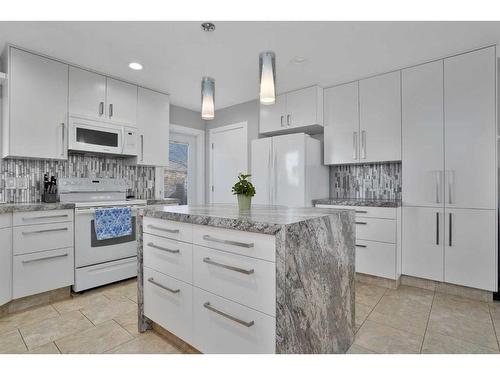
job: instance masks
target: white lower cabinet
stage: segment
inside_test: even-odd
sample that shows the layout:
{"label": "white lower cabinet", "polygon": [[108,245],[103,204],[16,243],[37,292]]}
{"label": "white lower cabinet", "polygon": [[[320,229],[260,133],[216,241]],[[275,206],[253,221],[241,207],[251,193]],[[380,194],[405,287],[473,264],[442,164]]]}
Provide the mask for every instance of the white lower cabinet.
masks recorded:
{"label": "white lower cabinet", "polygon": [[356,257],[355,268],[357,272],[390,279],[397,279],[396,268],[396,245],[394,244],[372,241],[356,240]]}
{"label": "white lower cabinet", "polygon": [[14,255],[22,254],[53,249],[69,247],[73,247],[74,237],[73,222],[64,222],[62,223],[55,223],[19,226],[13,228]]}
{"label": "white lower cabinet", "polygon": [[192,342],[192,297],[193,287],[189,284],[163,274],[147,267],[144,267],[144,314],[149,318],[168,330],[175,335],[187,342]]}
{"label": "white lower cabinet", "polygon": [[2,214],[0,217],[0,290],[0,306],[8,302],[12,299],[12,227],[11,229],[12,221],[12,214]]}
{"label": "white lower cabinet", "polygon": [[231,354],[242,353],[246,354],[261,353],[275,353],[275,318],[213,294],[194,286],[193,307],[193,329],[194,333],[193,342],[194,346],[203,353],[220,353]]}

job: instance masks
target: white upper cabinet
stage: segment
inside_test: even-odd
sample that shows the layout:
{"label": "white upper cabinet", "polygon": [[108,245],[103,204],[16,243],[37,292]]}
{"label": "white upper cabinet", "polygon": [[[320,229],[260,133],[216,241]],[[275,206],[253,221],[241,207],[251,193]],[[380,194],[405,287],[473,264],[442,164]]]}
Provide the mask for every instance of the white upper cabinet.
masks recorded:
{"label": "white upper cabinet", "polygon": [[69,71],[69,111],[70,115],[74,115],[94,118],[98,117],[103,119],[104,113],[106,101],[106,78],[105,76],[82,69],[70,66]]}
{"label": "white upper cabinet", "polygon": [[297,90],[276,96],[276,104],[272,105],[260,105],[260,111],[259,132],[262,134],[282,134],[298,132],[313,133],[321,132],[323,128],[323,89],[317,86],[313,86],[303,89]]}
{"label": "white upper cabinet", "polygon": [[402,174],[404,178],[402,193],[403,204],[409,206],[442,207],[444,203],[444,156],[443,81],[443,61],[441,60],[402,70]]}
{"label": "white upper cabinet", "polygon": [[445,202],[450,207],[489,209],[496,209],[496,154],[495,150],[496,140],[495,110],[496,86],[496,68],[495,47],[492,47],[444,59],[444,102],[445,126]]}
{"label": "white upper cabinet", "polygon": [[9,47],[4,57],[7,61],[8,79],[8,89],[3,100],[6,121],[3,122],[3,157],[19,157],[53,159],[67,159],[67,124],[68,102],[68,65],[59,62],[51,59],[23,51],[13,47]]}
{"label": "white upper cabinet", "polygon": [[360,125],[360,162],[375,162],[384,161],[401,160],[401,105],[400,70],[366,79],[359,81]]}
{"label": "white upper cabinet", "polygon": [[137,163],[143,165],[168,166],[169,158],[169,109],[170,105],[169,100],[169,96],[161,93],[139,87],[138,92],[137,121],[137,126],[139,130],[139,153],[137,159]]}
{"label": "white upper cabinet", "polygon": [[357,162],[359,157],[359,122],[358,81],[330,88],[324,91],[324,119],[325,123],[324,136],[324,164],[343,164]]}
{"label": "white upper cabinet", "polygon": [[134,85],[108,77],[106,78],[107,86],[107,92],[106,97],[107,101],[106,110],[106,114],[108,119],[115,122],[124,123],[133,125],[136,124],[137,118],[137,97],[138,87]]}

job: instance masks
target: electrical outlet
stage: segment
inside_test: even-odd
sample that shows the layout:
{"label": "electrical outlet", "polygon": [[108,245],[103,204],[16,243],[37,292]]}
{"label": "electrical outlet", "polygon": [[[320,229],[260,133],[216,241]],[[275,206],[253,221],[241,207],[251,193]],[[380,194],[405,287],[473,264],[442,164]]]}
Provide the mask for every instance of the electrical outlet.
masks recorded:
{"label": "electrical outlet", "polygon": [[28,189],[28,178],[26,177],[18,177],[16,183],[17,190],[18,189]]}
{"label": "electrical outlet", "polygon": [[14,177],[7,177],[5,180],[5,188],[8,189],[13,190],[11,189],[16,189],[16,178]]}

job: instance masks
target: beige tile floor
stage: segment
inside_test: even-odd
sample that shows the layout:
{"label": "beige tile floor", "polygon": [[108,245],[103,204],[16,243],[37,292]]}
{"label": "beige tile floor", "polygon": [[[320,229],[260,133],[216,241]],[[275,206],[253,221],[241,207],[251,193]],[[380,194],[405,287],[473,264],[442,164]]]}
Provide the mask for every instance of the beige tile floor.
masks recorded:
{"label": "beige tile floor", "polygon": [[[356,287],[356,340],[349,350],[351,354],[364,353],[499,353],[500,327],[500,303],[484,303],[410,287],[402,286],[396,291],[365,284],[358,283]],[[118,353],[130,354],[153,353],[181,353],[178,349],[162,337],[151,331],[141,334],[137,330],[136,281],[132,280],[107,286],[77,295],[71,299],[32,309],[0,318],[0,353]]]}

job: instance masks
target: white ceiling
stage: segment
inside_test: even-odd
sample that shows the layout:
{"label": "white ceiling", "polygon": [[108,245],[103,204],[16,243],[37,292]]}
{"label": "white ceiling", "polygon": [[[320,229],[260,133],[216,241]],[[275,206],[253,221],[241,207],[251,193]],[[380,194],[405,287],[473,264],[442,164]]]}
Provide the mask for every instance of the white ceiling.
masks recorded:
{"label": "white ceiling", "polygon": [[[206,74],[216,79],[216,109],[222,108],[258,98],[258,52],[269,49],[275,51],[277,58],[277,83],[278,93],[315,84],[325,87],[421,62],[497,42],[500,38],[500,22],[216,22],[216,31],[212,33],[201,32],[200,22],[0,22],[0,49],[8,42],[152,88],[170,93],[173,104],[200,111],[200,78]],[[143,63],[144,71],[132,71],[127,66],[132,61]],[[307,62],[300,66],[290,62],[294,56],[306,56]]]}

